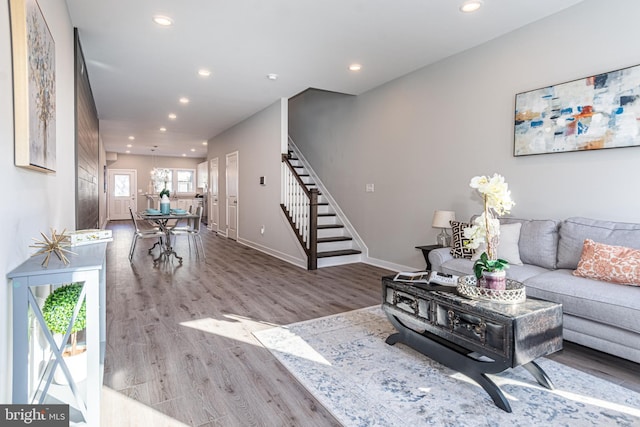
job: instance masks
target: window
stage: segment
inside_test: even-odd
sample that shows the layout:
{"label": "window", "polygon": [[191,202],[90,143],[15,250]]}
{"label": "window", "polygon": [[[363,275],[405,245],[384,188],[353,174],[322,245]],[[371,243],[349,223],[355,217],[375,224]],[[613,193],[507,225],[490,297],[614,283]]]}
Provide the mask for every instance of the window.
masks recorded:
{"label": "window", "polygon": [[177,178],[177,188],[178,193],[193,193],[194,191],[195,174],[195,170],[176,170]]}
{"label": "window", "polygon": [[[195,193],[195,178],[196,176],[195,169],[185,169],[163,168],[162,179],[154,178],[154,187],[155,193],[158,193],[165,188],[169,190],[172,195],[176,194],[178,195],[182,194]],[[174,189],[178,189],[175,192]]]}
{"label": "window", "polygon": [[127,175],[114,174],[114,197],[128,197],[131,195],[130,188],[130,175],[126,174]]}

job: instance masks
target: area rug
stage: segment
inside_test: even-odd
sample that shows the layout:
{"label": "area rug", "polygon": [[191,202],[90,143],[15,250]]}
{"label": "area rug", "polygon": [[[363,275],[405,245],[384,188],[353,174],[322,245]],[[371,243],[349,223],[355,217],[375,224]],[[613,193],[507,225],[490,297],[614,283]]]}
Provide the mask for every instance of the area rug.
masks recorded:
{"label": "area rug", "polygon": [[640,426],[640,394],[630,390],[545,358],[537,361],[554,383],[555,390],[543,389],[524,368],[511,369],[490,377],[500,386],[511,405],[513,412],[508,413],[496,407],[484,390],[465,376],[439,364],[403,344],[387,345],[384,339],[395,331],[379,307],[371,307],[341,314],[254,332],[259,341],[345,426],[510,426]]}

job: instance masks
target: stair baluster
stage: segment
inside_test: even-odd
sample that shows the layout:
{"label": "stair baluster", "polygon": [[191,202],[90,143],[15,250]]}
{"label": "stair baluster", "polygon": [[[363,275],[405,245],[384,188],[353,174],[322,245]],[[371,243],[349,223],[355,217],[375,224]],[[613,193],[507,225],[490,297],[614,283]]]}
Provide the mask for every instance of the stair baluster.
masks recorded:
{"label": "stair baluster", "polygon": [[317,215],[318,192],[317,188],[308,189],[297,174],[287,155],[283,153],[282,158],[282,168],[283,182],[281,200],[281,207],[297,236],[307,255],[308,260],[307,267],[310,271],[317,269]]}

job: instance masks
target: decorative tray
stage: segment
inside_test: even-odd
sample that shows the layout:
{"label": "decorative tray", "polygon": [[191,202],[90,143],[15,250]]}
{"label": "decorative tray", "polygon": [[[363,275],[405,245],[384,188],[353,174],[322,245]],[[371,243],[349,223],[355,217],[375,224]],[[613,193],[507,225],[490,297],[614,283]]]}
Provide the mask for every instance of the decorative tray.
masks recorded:
{"label": "decorative tray", "polygon": [[506,290],[489,289],[479,286],[478,281],[474,275],[468,275],[459,277],[457,287],[459,294],[468,298],[489,301],[499,303],[510,304],[523,303],[526,299],[525,285],[512,279],[506,279]]}

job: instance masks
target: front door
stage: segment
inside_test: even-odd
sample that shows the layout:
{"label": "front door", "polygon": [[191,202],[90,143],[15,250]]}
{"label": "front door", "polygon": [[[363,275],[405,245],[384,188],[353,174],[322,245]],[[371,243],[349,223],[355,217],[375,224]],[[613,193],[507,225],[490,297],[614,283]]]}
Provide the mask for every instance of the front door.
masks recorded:
{"label": "front door", "polygon": [[130,219],[129,206],[135,211],[137,210],[137,198],[136,194],[137,182],[137,174],[136,170],[122,169],[109,169],[108,178],[109,178],[108,195],[109,200],[108,209],[108,216],[110,220],[123,220]]}
{"label": "front door", "polygon": [[210,160],[209,189],[210,193],[208,198],[210,203],[208,217],[208,229],[212,231],[218,232],[219,226],[219,203],[218,199],[219,195],[218,186],[218,159],[217,157]]}
{"label": "front door", "polygon": [[226,155],[226,203],[227,225],[227,237],[236,241],[238,237],[238,218],[239,214],[238,203],[238,151]]}

